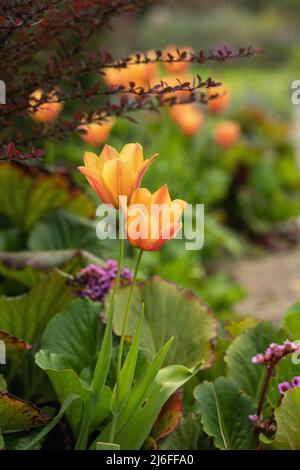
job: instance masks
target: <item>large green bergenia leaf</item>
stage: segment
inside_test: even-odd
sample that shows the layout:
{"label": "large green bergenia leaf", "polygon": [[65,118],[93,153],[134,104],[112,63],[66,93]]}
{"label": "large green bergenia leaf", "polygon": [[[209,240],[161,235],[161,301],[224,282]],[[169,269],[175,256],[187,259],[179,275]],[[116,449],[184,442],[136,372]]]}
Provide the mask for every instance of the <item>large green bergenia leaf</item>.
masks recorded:
{"label": "large green bergenia leaf", "polygon": [[190,414],[182,417],[178,426],[170,435],[163,440],[159,441],[158,446],[160,450],[208,450],[212,447],[209,444],[208,438],[203,432],[201,424],[200,417],[194,414]]}
{"label": "large green bergenia leaf", "polygon": [[[3,342],[4,344],[4,349],[5,359],[9,358],[12,361],[16,364],[21,361],[26,352],[31,349],[31,345],[25,341],[21,339],[19,339],[3,330],[0,330],[0,353],[3,348]],[[1,391],[1,384],[0,389]],[[2,348],[1,347],[2,344]]]}
{"label": "large green bergenia leaf", "polygon": [[[37,429],[33,428],[30,432],[19,432],[9,433],[5,434],[5,449],[10,450],[27,450],[32,449],[36,450],[40,449],[43,441],[46,436],[59,422],[70,405],[73,401],[80,398],[73,394],[68,397],[64,402],[61,407],[59,412],[52,420],[48,419],[49,422],[46,421],[41,429]],[[30,408],[26,414],[33,414]],[[33,406],[33,410],[36,411],[34,407]]]}
{"label": "large green bergenia leaf", "polygon": [[[100,305],[86,300],[75,299],[64,312],[55,316],[46,329],[42,339],[42,348],[36,355],[36,362],[47,374],[61,403],[72,393],[78,394],[86,403],[91,397],[91,390],[90,386],[93,372],[102,340],[104,328],[100,320]],[[103,393],[97,402],[93,411],[93,420],[90,427],[96,428],[110,411],[111,392],[108,387],[104,387]],[[83,405],[78,399],[67,412],[73,431],[76,435],[82,419]]]}
{"label": "large green bergenia leaf", "polygon": [[281,324],[284,329],[288,332],[291,339],[296,340],[300,340],[300,302],[297,302],[289,308],[285,314]]}
{"label": "large green bergenia leaf", "polygon": [[183,396],[183,388],[179,389],[170,397],[161,410],[157,419],[151,431],[151,438],[157,442],[171,434],[172,434],[179,424],[183,414],[182,400]]}
{"label": "large green bergenia leaf", "polygon": [[274,408],[278,405],[281,396],[278,387],[279,384],[286,381],[291,382],[294,377],[300,375],[300,365],[298,362],[294,363],[292,354],[291,354],[280,360],[276,366],[268,388],[267,399],[271,406]]}
{"label": "large green bergenia leaf", "polygon": [[88,263],[103,264],[103,260],[85,250],[71,249],[60,250],[35,251],[0,252],[0,274],[8,278],[15,280],[27,287],[30,288],[45,278],[49,271],[58,268],[65,272],[73,274]]}
{"label": "large green bergenia leaf", "polygon": [[54,209],[60,208],[64,208],[81,215],[88,216],[92,216],[94,212],[93,205],[89,199],[80,189],[76,187],[67,174],[57,172],[54,174],[50,174],[37,168],[32,168],[17,166],[7,163],[2,163],[0,169],[0,185],[1,189],[0,198],[0,213],[5,215],[14,223],[19,227],[27,231],[48,212]]}
{"label": "large green bergenia leaf", "polygon": [[7,384],[5,380],[3,375],[1,373],[0,375],[0,392],[3,392],[7,390]]}
{"label": "large green bergenia leaf", "polygon": [[92,221],[80,216],[61,209],[50,213],[40,222],[36,225],[30,234],[28,242],[28,247],[32,250],[53,250],[70,249],[74,248],[87,250],[96,254],[100,253],[101,243],[96,234],[96,222]]}
{"label": "large green bergenia leaf", "polygon": [[[47,273],[46,271],[40,271],[29,265],[22,268],[17,268],[9,266],[4,263],[0,262],[0,275],[6,278],[15,280],[28,288],[32,287],[43,279]],[[0,254],[0,260],[1,258],[1,252]]]}
{"label": "large green bergenia leaf", "polygon": [[43,440],[46,436],[59,422],[62,418],[66,411],[74,401],[80,398],[80,397],[74,394],[71,394],[66,398],[61,407],[57,415],[40,431],[37,435],[33,436],[31,440],[24,445],[24,449],[28,450],[36,448]]}
{"label": "large green bergenia leaf", "polygon": [[285,393],[281,404],[275,411],[275,418],[277,425],[277,429],[274,441],[269,441],[265,438],[261,439],[266,443],[266,447],[275,450],[300,450],[300,388],[297,387]]}
{"label": "large green bergenia leaf", "polygon": [[262,322],[255,327],[248,329],[234,340],[228,349],[225,358],[228,368],[228,375],[240,386],[241,390],[258,401],[261,392],[266,374],[266,368],[258,365],[254,365],[251,361],[253,356],[259,353],[264,352],[270,343],[280,341],[287,338],[279,332],[277,327],[269,322]]}
{"label": "large green bergenia leaf", "polygon": [[[39,428],[35,428],[29,431],[23,431],[11,433],[5,433],[5,450],[24,450],[25,447],[39,434],[40,430]],[[42,442],[40,442],[30,449],[34,450],[38,450],[41,448]]]}
{"label": "large green bergenia leaf", "polygon": [[0,341],[2,341],[5,343],[7,352],[20,351],[25,351],[30,349],[32,345],[30,345],[23,340],[19,339],[12,335],[2,330],[0,330]]}
{"label": "large green bergenia leaf", "polygon": [[201,414],[201,420],[205,433],[214,438],[214,446],[220,449],[230,450],[245,449],[251,449],[255,448],[255,442],[252,425],[247,417],[255,412],[255,406],[251,398],[241,392],[236,384],[230,378],[220,377],[213,382],[209,382],[205,381],[196,387],[194,394],[196,401],[196,408]]}
{"label": "large green bergenia leaf", "polygon": [[104,326],[100,319],[100,314],[101,308],[99,303],[81,299],[74,299],[65,310],[54,317],[49,323],[42,337],[41,348],[64,357],[64,362],[78,374],[85,370],[87,372],[88,368],[92,369],[95,365],[97,354],[100,348],[104,331]]}
{"label": "large green bergenia leaf", "polygon": [[[203,360],[204,366],[209,366],[213,360],[212,340],[216,337],[216,321],[210,309],[195,295],[190,291],[181,289],[176,285],[158,277],[154,277],[146,282],[138,284],[135,291],[128,324],[127,334],[133,336],[136,330],[143,302],[145,306],[145,313],[140,343],[140,347],[144,350],[147,357],[152,360],[157,352],[170,338],[174,336],[174,341],[166,359],[166,364],[181,364],[191,368]],[[115,302],[115,321],[114,330],[116,334],[120,335],[123,320],[124,310],[130,288],[123,288],[118,291]]]}
{"label": "large green bergenia leaf", "polygon": [[42,332],[51,318],[65,307],[72,297],[72,293],[71,288],[67,286],[66,282],[69,277],[58,271],[54,271],[34,287],[26,294],[14,298],[0,297],[0,328],[11,334],[32,344]]}
{"label": "large green bergenia leaf", "polygon": [[7,392],[0,392],[0,428],[2,433],[23,430],[45,425],[49,422],[50,418],[46,416],[33,404],[15,397]]}

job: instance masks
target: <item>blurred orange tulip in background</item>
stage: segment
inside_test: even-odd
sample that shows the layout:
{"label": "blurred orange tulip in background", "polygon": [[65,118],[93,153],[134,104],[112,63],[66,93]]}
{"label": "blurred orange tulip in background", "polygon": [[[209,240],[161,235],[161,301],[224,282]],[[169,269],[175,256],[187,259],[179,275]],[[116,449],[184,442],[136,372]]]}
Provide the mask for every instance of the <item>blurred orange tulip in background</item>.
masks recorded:
{"label": "blurred orange tulip in background", "polygon": [[239,123],[232,121],[224,121],[217,125],[214,131],[214,138],[219,146],[226,149],[234,146],[237,142],[240,136],[241,131]]}
{"label": "blurred orange tulip in background", "polygon": [[169,60],[170,58],[169,54],[174,57],[174,61],[166,62],[162,63],[167,71],[172,74],[176,73],[183,73],[187,70],[190,65],[190,63],[189,62],[181,61],[175,61],[178,57],[178,53],[187,52],[187,58],[191,57],[190,56],[190,52],[191,53],[194,51],[189,47],[185,47],[167,46],[163,51],[163,59],[165,60]]}
{"label": "blurred orange tulip in background", "polygon": [[128,87],[130,82],[134,82],[136,86],[144,86],[154,80],[157,74],[157,64],[152,63],[144,64],[145,63],[137,64],[129,62],[127,68],[116,68],[112,67],[103,69],[104,74],[103,78],[106,84],[110,86],[118,86],[122,85]]}
{"label": "blurred orange tulip in background", "polygon": [[170,110],[170,114],[172,118],[180,127],[184,134],[191,136],[195,135],[201,128],[203,123],[204,118],[202,113],[199,108],[195,103],[187,103],[189,104],[176,105],[172,106]]}
{"label": "blurred orange tulip in background", "polygon": [[80,139],[89,145],[94,146],[98,146],[104,143],[108,140],[112,128],[115,122],[115,118],[109,118],[102,123],[88,123],[80,125],[78,129],[80,132]]}
{"label": "blurred orange tulip in background", "polygon": [[209,96],[219,95],[219,96],[210,100],[209,100],[207,105],[209,110],[210,111],[214,113],[219,113],[225,110],[228,106],[230,102],[230,94],[229,89],[224,84],[220,85],[221,86],[210,88],[208,90],[208,96],[211,97]]}
{"label": "blurred orange tulip in background", "polygon": [[55,121],[58,117],[63,108],[63,102],[57,102],[57,92],[55,89],[50,92],[47,97],[47,104],[46,102],[39,105],[35,108],[35,106],[41,99],[43,95],[43,91],[41,89],[37,89],[30,95],[29,104],[33,107],[29,109],[32,117],[37,121],[44,123],[49,123]]}
{"label": "blurred orange tulip in background", "polygon": [[[165,87],[169,86],[170,87],[175,87],[181,85],[179,84],[188,83],[193,84],[193,76],[186,74],[182,75],[166,75],[161,78],[162,81]],[[175,98],[181,101],[183,100],[187,100],[191,97],[191,92],[187,89],[181,89],[177,90],[164,93],[164,99],[166,100]]]}

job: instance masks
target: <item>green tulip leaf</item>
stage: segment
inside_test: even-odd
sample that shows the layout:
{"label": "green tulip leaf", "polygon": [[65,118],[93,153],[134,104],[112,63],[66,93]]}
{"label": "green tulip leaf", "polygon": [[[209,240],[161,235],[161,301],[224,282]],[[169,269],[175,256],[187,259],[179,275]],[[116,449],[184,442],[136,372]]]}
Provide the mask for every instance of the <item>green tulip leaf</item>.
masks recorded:
{"label": "green tulip leaf", "polygon": [[121,449],[130,449],[128,450],[140,449],[149,434],[160,411],[170,396],[180,387],[193,377],[199,368],[191,369],[187,369],[186,367],[177,365],[171,365],[159,371],[153,383],[148,390],[143,405],[138,407],[129,420],[118,432],[116,438],[116,442],[120,444]]}
{"label": "green tulip leaf", "polygon": [[[164,368],[157,371],[160,363],[161,365],[171,343],[169,342],[163,347],[154,360],[157,364],[153,368],[153,363],[146,372],[144,377],[139,380],[132,390],[127,403],[119,418],[115,440],[115,443],[119,444],[121,450],[136,450],[140,449],[146,440],[162,408],[171,395],[180,387],[193,377],[200,367],[189,369],[183,366],[177,365],[172,365]],[[106,440],[109,435],[110,426],[108,426],[100,435],[96,442]]]}
{"label": "green tulip leaf", "polygon": [[96,448],[96,450],[116,451],[120,450],[120,446],[118,444],[110,443],[98,442]]}
{"label": "green tulip leaf", "polygon": [[44,428],[27,443],[24,445],[23,450],[35,449],[42,442],[45,437],[59,422],[71,404],[80,397],[75,394],[70,394],[64,401],[58,413]]}
{"label": "green tulip leaf", "polygon": [[143,305],[137,330],[121,371],[120,378],[120,384],[119,399],[117,404],[116,399],[116,385],[113,392],[113,401],[112,399],[113,410],[118,414],[126,402],[130,393],[136,369],[140,339],[141,331],[143,322],[144,312],[144,305]]}

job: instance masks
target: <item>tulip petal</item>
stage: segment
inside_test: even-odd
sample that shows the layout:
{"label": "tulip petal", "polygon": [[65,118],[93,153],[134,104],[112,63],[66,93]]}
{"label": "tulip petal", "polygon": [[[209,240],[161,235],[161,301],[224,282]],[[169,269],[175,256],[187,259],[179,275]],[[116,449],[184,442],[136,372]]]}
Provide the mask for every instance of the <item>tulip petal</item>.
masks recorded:
{"label": "tulip petal", "polygon": [[118,194],[121,195],[125,195],[129,196],[131,194],[132,180],[132,171],[129,165],[125,162],[119,159],[117,160],[118,164]]}
{"label": "tulip petal", "polygon": [[84,154],[84,162],[86,167],[92,169],[100,171],[99,170],[100,164],[100,160],[98,156],[95,153],[86,151]]}
{"label": "tulip petal", "polygon": [[151,242],[147,247],[143,248],[146,251],[154,251],[158,250],[169,240],[173,239],[182,227],[182,224],[177,223],[177,224],[170,225],[164,226],[162,230],[161,235],[158,239]]}
{"label": "tulip petal", "polygon": [[167,185],[166,184],[160,188],[153,194],[152,199],[152,203],[155,204],[160,204],[158,205],[165,204],[169,205],[171,204],[171,200]]}
{"label": "tulip petal", "polygon": [[159,154],[154,154],[151,158],[144,161],[144,162],[139,169],[132,187],[132,191],[133,191],[139,187],[142,181],[143,177],[145,173],[149,167],[151,165],[158,155]]}
{"label": "tulip petal", "polygon": [[182,212],[183,212],[188,204],[186,201],[180,199],[176,199],[171,202],[171,209],[173,205],[179,205],[181,208]]}
{"label": "tulip petal", "polygon": [[128,209],[128,200],[127,196],[119,196],[119,210],[122,212],[123,216],[125,219],[126,221]]}
{"label": "tulip petal", "polygon": [[108,192],[109,190],[112,195],[114,202],[115,207],[118,207],[118,202],[117,198],[118,194],[118,159],[114,159],[112,160],[108,160],[104,163],[102,171],[103,184]]}
{"label": "tulip petal", "polygon": [[89,183],[92,188],[96,193],[103,203],[108,204],[114,204],[114,201],[111,193],[109,193],[103,184],[102,178],[100,173],[92,169],[82,166],[78,168],[81,173],[86,177]]}
{"label": "tulip petal", "polygon": [[120,158],[126,160],[131,163],[133,174],[137,173],[139,168],[143,163],[143,148],[140,144],[136,143],[130,143],[125,145],[122,149],[120,153]]}
{"label": "tulip petal", "polygon": [[116,149],[113,147],[107,144],[105,144],[100,154],[100,159],[104,162],[108,161],[109,160],[120,158],[120,156]]}
{"label": "tulip petal", "polygon": [[164,240],[169,240],[173,239],[180,230],[182,228],[182,224],[180,223],[176,223],[174,224],[166,225],[162,227],[160,238],[162,238]]}
{"label": "tulip petal", "polygon": [[172,223],[178,222],[182,215],[187,205],[188,205],[186,201],[179,199],[175,199],[175,200],[171,202],[170,209],[170,218]]}
{"label": "tulip petal", "polygon": [[149,231],[149,219],[147,215],[147,210],[145,213],[143,208],[136,207],[136,211],[134,206],[130,206],[128,210],[128,215],[126,223],[126,228],[127,238],[132,245],[141,249],[145,249],[149,243],[149,239],[148,235]]}
{"label": "tulip petal", "polygon": [[137,188],[134,192],[131,197],[131,204],[143,204],[148,207],[151,202],[152,195],[151,194],[149,190],[145,188]]}
{"label": "tulip petal", "polygon": [[118,158],[106,161],[103,166],[102,173],[103,182],[105,187],[110,190],[113,195],[115,202],[117,208],[118,206],[118,196],[123,195],[130,196],[131,192],[131,188],[132,176],[130,167],[124,162]]}

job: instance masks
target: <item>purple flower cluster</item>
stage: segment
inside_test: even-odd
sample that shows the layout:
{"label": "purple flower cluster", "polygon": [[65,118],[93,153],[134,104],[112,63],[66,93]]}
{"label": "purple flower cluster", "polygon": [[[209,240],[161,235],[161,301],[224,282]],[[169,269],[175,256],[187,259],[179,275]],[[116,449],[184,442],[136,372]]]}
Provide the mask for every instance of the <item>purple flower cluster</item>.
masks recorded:
{"label": "purple flower cluster", "polygon": [[250,422],[254,424],[258,423],[260,420],[258,415],[256,414],[252,414],[248,416]]}
{"label": "purple flower cluster", "polygon": [[258,415],[257,414],[253,414],[248,416],[248,418],[251,423],[256,431],[257,435],[261,432],[268,437],[272,436],[276,430],[276,423],[272,419],[268,421],[262,421]]}
{"label": "purple flower cluster", "polygon": [[300,351],[300,345],[292,342],[288,340],[285,340],[282,345],[277,344],[275,343],[271,343],[264,353],[260,353],[256,355],[252,358],[252,363],[255,364],[268,365],[266,366],[276,365],[282,358],[288,354]]}
{"label": "purple flower cluster", "polygon": [[292,380],[291,382],[285,381],[279,384],[278,387],[280,394],[282,395],[289,390],[296,387],[300,387],[300,376],[295,376]]}
{"label": "purple flower cluster", "polygon": [[[75,294],[82,298],[86,298],[103,303],[105,296],[112,286],[117,275],[118,266],[116,260],[108,260],[107,264],[105,267],[94,264],[91,264],[79,271],[73,279],[68,283],[73,287]],[[130,270],[126,268],[121,268],[121,280],[126,283],[130,283],[132,280],[132,274]]]}

